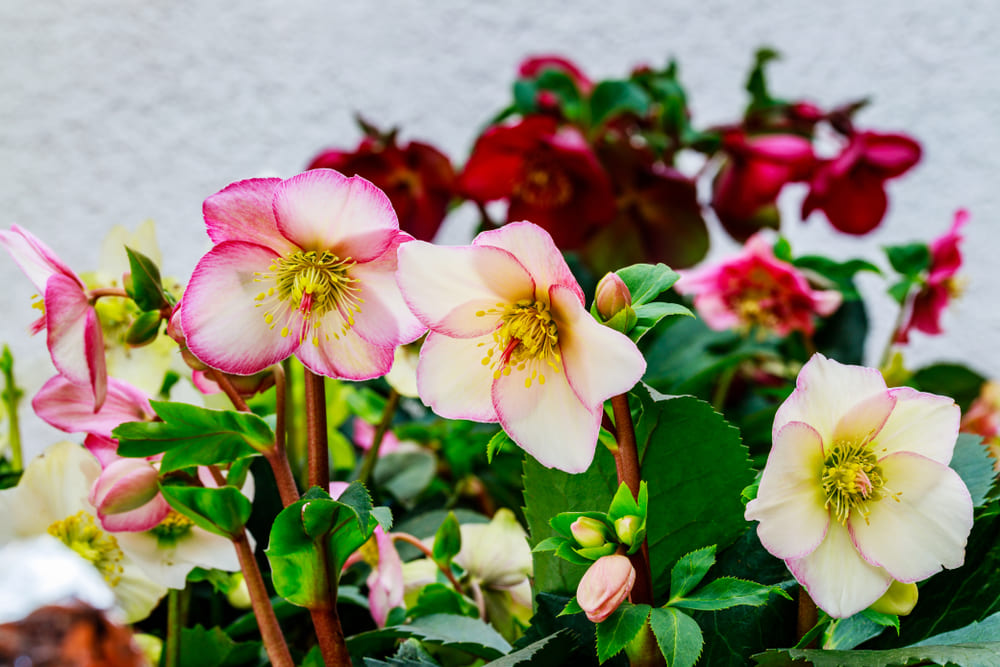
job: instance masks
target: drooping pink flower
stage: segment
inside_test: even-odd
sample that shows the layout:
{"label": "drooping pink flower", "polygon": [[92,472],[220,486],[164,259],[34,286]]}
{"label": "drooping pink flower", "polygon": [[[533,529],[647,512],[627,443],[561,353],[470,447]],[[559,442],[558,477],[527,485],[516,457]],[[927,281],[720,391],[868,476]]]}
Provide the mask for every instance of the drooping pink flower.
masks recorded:
{"label": "drooping pink flower", "polygon": [[293,354],[314,373],[359,381],[385,375],[392,363],[394,347],[420,337],[424,330],[409,311],[394,282],[397,249],[412,237],[399,231],[396,217],[386,194],[361,177],[348,178],[332,170],[314,169],[288,179],[252,179],[235,183],[204,201],[204,216],[214,248],[199,261],[183,298],[181,324],[188,349],[204,363],[230,374],[251,375]]}
{"label": "drooping pink flower", "polygon": [[586,471],[593,458],[605,400],[629,390],[645,372],[645,361],[634,344],[625,336],[597,323],[584,308],[583,293],[549,235],[533,223],[521,222],[479,234],[469,247],[438,247],[417,241],[400,248],[398,281],[409,306],[431,331],[422,347],[417,374],[418,390],[423,401],[443,417],[499,423],[517,444],[544,465],[570,472]]}
{"label": "drooping pink flower", "polygon": [[149,421],[155,416],[147,396],[141,391],[125,382],[113,378],[109,378],[106,399],[100,409],[95,412],[93,408],[93,396],[90,389],[71,382],[61,375],[57,375],[45,383],[38,391],[32,400],[32,406],[38,416],[54,427],[69,433],[84,433],[110,438],[114,428],[123,423],[134,421]]}
{"label": "drooping pink flower", "polygon": [[879,370],[839,364],[816,353],[800,372],[792,395],[778,408],[773,427],[773,444],[755,499],[746,505],[746,519],[759,521],[758,534],[766,550],[782,559],[819,607],[834,617],[848,617],[877,601],[895,579],[905,583],[921,581],[943,568],[959,568],[973,520],[973,507],[968,488],[949,465],[959,429],[959,407],[949,398],[920,392],[908,387],[888,389]]}
{"label": "drooping pink flower", "polygon": [[634,585],[636,573],[628,557],[618,554],[600,557],[588,569],[579,582],[576,597],[578,603],[590,621],[600,623],[610,616],[629,595]]}
{"label": "drooping pink flower", "polygon": [[837,290],[816,290],[811,287],[803,274],[792,265],[775,257],[771,246],[762,233],[757,233],[747,241],[741,253],[716,265],[681,272],[681,279],[674,285],[679,293],[693,295],[695,308],[710,328],[717,330],[742,327],[760,326],[785,336],[795,330],[811,334],[815,328],[814,315],[828,316],[838,308],[843,297]]}
{"label": "drooping pink flower", "polygon": [[888,200],[885,190],[885,181],[901,175],[917,164],[921,155],[921,145],[910,137],[899,134],[885,134],[866,131],[854,133],[841,153],[836,158],[822,162],[815,171],[810,186],[810,192],[803,202],[802,213],[804,219],[815,210],[821,210],[836,229],[849,234],[862,235],[872,231],[882,220],[888,208]]}
{"label": "drooping pink flower", "polygon": [[946,233],[932,242],[930,246],[931,261],[926,282],[908,306],[908,313],[904,323],[897,332],[895,342],[904,343],[908,342],[910,331],[914,329],[930,335],[942,334],[941,321],[943,313],[949,302],[959,292],[954,279],[961,266],[962,260],[959,244],[963,238],[961,234],[962,228],[968,223],[969,213],[963,209],[956,212],[952,226]]}
{"label": "drooping pink flower", "polygon": [[481,203],[506,198],[509,202],[507,221],[530,220],[547,230],[560,248],[573,249],[583,244],[597,229],[610,223],[615,215],[615,201],[610,180],[581,133],[570,126],[560,127],[555,118],[533,114],[511,125],[497,125],[489,128],[480,136],[459,179],[460,190],[469,198]]}
{"label": "drooping pink flower", "polygon": [[54,365],[68,381],[90,388],[93,409],[98,410],[104,402],[107,389],[107,373],[102,330],[88,290],[78,275],[62,262],[50,248],[29,232],[15,225],[8,231],[0,230],[0,242],[43,297],[43,315],[32,326],[33,334],[45,329],[47,333],[47,345]]}

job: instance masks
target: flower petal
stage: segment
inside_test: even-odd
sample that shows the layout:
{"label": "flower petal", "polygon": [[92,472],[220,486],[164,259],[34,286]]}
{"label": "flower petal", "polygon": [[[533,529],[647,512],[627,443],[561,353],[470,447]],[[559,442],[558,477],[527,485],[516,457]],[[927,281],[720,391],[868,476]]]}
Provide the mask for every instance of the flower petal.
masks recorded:
{"label": "flower petal", "polygon": [[467,338],[482,335],[495,330],[500,313],[493,314],[501,304],[510,304],[520,300],[533,298],[535,285],[526,267],[507,251],[490,247],[442,247],[419,241],[402,244],[398,252],[399,269],[397,273],[397,281],[408,306],[425,325],[433,330],[450,336]]}
{"label": "flower petal", "polygon": [[[379,377],[387,373],[392,365],[394,349],[390,346],[386,347],[375,345],[364,340],[352,327],[345,332],[335,334],[331,337],[323,335],[304,342],[296,352],[297,358],[314,373],[330,377],[354,380],[365,380]],[[337,312],[333,311],[326,315],[319,329],[332,332],[339,329],[341,321]]]}
{"label": "flower petal", "polygon": [[805,588],[817,606],[836,618],[846,618],[868,607],[884,594],[893,580],[892,576],[882,568],[872,566],[864,560],[854,547],[847,529],[838,522],[831,522],[827,535],[817,549],[803,558],[786,560],[787,565],[794,576]]}
{"label": "flower petal", "polygon": [[282,181],[278,178],[255,178],[236,182],[204,200],[203,213],[209,238],[216,244],[226,241],[238,241],[252,243],[270,248],[282,255],[295,250],[295,246],[279,232],[275,218],[272,204],[275,190]]}
{"label": "flower petal", "polygon": [[558,284],[567,288],[575,294],[582,304],[584,300],[583,292],[548,232],[534,224],[525,221],[510,223],[498,229],[482,232],[473,241],[472,246],[489,246],[501,248],[508,251],[521,262],[523,266],[528,267],[531,275],[535,282],[536,298],[548,293],[550,286]]}
{"label": "flower petal", "polygon": [[859,551],[868,562],[885,568],[895,579],[907,583],[923,580],[945,567],[951,569],[961,566],[964,561],[965,547],[973,522],[973,504],[968,490],[958,474],[947,465],[910,452],[896,452],[880,461],[887,489],[896,495],[868,504],[870,512],[867,518],[853,512],[849,520],[851,535]]}
{"label": "flower petal", "polygon": [[105,400],[107,388],[107,374],[102,331],[95,312],[87,296],[76,282],[60,273],[49,278],[45,292],[47,343],[54,366],[71,382],[89,387],[93,392],[93,406],[95,411],[99,409]]}
{"label": "flower petal", "polygon": [[873,394],[859,401],[849,409],[837,422],[830,440],[827,444],[828,448],[840,441],[870,441],[880,432],[893,410],[896,404],[895,396],[889,391]]}
{"label": "flower petal", "polygon": [[129,511],[111,514],[97,513],[103,529],[116,533],[125,532],[142,532],[150,530],[160,523],[170,512],[171,508],[161,494],[156,494],[150,501],[139,507]]}
{"label": "flower petal", "polygon": [[330,250],[342,258],[350,257],[358,262],[367,262],[383,254],[395,238],[399,230],[397,218],[388,197],[370,182],[358,176],[348,178],[336,171],[327,169],[315,169],[300,174],[284,181],[276,188],[273,201],[274,213],[278,228],[285,237],[304,250]]}
{"label": "flower petal", "polygon": [[492,400],[493,368],[481,362],[489,348],[495,344],[491,335],[468,339],[453,338],[432,332],[428,336],[421,349],[417,372],[418,393],[422,401],[436,413],[449,419],[464,419],[482,422],[497,422],[498,418]]}
{"label": "flower petal", "polygon": [[571,473],[583,472],[591,465],[596,445],[603,411],[601,403],[594,407],[584,406],[570,385],[565,374],[544,366],[544,383],[537,380],[526,386],[526,381],[532,368],[503,375],[492,383],[492,400],[502,427],[518,445],[546,467],[552,467]]}
{"label": "flower petal", "polygon": [[960,409],[951,398],[926,393],[907,387],[900,387],[889,390],[896,400],[896,405],[875,441],[875,451],[880,458],[896,452],[905,451],[916,453],[945,465],[950,462],[957,438],[961,416]]}
{"label": "flower petal", "polygon": [[258,245],[229,240],[216,246],[199,260],[182,300],[182,326],[188,347],[195,356],[208,365],[230,373],[245,375],[252,374],[288,357],[300,345],[297,336],[281,336],[280,332],[286,327],[292,331],[299,331],[294,308],[274,315],[275,319],[268,325],[255,299],[262,289],[255,279],[255,273],[266,272],[277,255],[272,250]]}
{"label": "flower petal", "polygon": [[611,397],[629,391],[639,380],[645,371],[646,362],[636,345],[625,335],[599,323],[585,309],[572,290],[558,284],[550,288],[550,301],[554,320],[558,328],[559,346],[565,373],[570,385],[585,406],[598,406]]}
{"label": "flower petal", "polygon": [[775,435],[773,445],[764,470],[756,498],[746,505],[745,519],[759,521],[757,532],[762,544],[772,554],[781,559],[802,558],[814,551],[825,538],[830,522],[829,511],[824,507],[825,499],[821,482],[824,461],[823,444],[819,434],[808,425],[800,422],[791,422],[782,427]]}
{"label": "flower petal", "polygon": [[54,275],[62,275],[76,282],[80,290],[85,287],[77,275],[67,265],[62,262],[56,254],[37,237],[17,225],[13,225],[10,231],[0,230],[0,245],[7,249],[14,261],[34,285],[40,294],[45,294],[47,280]]}
{"label": "flower petal", "polygon": [[56,375],[39,389],[32,401],[32,406],[38,416],[54,427],[67,432],[82,432],[111,438],[111,431],[122,423],[149,420],[154,414],[147,397],[137,389],[126,383],[112,378],[108,380],[107,398],[99,411],[93,412],[93,391],[71,382],[61,375]]}
{"label": "flower petal", "polygon": [[395,274],[397,267],[397,248],[404,242],[411,239],[408,235],[400,234],[387,251],[380,257],[373,261],[355,265],[350,271],[351,277],[358,279],[360,290],[359,297],[363,300],[361,313],[357,314],[354,329],[358,335],[370,343],[384,347],[392,347],[411,342],[423,334],[426,328],[414,315],[406,303],[396,281]]}

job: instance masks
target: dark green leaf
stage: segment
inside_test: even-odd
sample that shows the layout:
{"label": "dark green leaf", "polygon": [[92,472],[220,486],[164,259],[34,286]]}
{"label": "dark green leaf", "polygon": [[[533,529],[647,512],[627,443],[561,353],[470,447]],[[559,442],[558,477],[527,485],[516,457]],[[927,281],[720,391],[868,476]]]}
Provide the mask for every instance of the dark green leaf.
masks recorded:
{"label": "dark green leaf", "polygon": [[951,397],[957,402],[964,412],[968,410],[972,403],[978,396],[982,386],[986,379],[978,373],[964,366],[956,364],[941,363],[928,366],[916,371],[911,379],[915,387],[919,390]]}
{"label": "dark green leaf", "polygon": [[846,364],[863,364],[868,328],[868,319],[864,302],[860,300],[846,301],[829,317],[821,320],[814,339],[817,349],[828,357]]}
{"label": "dark green leaf", "polygon": [[565,656],[564,644],[570,641],[572,637],[570,631],[562,629],[527,645],[520,649],[488,663],[483,667],[546,667],[559,664]]}
{"label": "dark green leaf", "polygon": [[914,278],[930,268],[931,256],[929,247],[924,243],[916,242],[907,244],[890,246],[884,248],[892,268],[900,274],[907,277]]}
{"label": "dark green leaf", "polygon": [[437,466],[437,460],[431,452],[421,448],[410,451],[396,451],[380,456],[373,475],[376,486],[388,492],[395,498],[404,503],[414,501],[428,486],[434,478]]}
{"label": "dark green leaf", "polygon": [[131,276],[129,294],[141,311],[156,311],[173,305],[173,301],[163,288],[159,270],[155,263],[148,257],[126,246],[125,249],[129,260]]}
{"label": "dark green leaf", "polygon": [[651,628],[666,663],[667,667],[691,667],[696,663],[702,651],[703,639],[701,630],[696,622],[689,616],[679,610],[667,607],[653,609],[649,619]]}
{"label": "dark green leaf", "polygon": [[631,81],[606,80],[599,83],[592,92],[590,100],[590,124],[595,127],[607,121],[624,112],[632,112],[640,116],[645,115],[650,105],[650,97],[642,87]]}
{"label": "dark green leaf", "polygon": [[504,446],[507,446],[508,451],[516,450],[516,445],[506,432],[502,430],[494,435],[489,441],[487,445],[487,462],[492,463],[494,456],[501,451]]}
{"label": "dark green leaf", "polygon": [[352,655],[369,655],[378,651],[380,647],[394,643],[396,639],[413,637],[426,644],[439,645],[469,653],[476,656],[488,659],[497,658],[510,652],[511,645],[489,625],[478,619],[448,614],[436,614],[416,619],[410,623],[368,632],[350,637],[347,641],[348,648]]}
{"label": "dark green leaf", "polygon": [[684,555],[676,562],[671,571],[670,595],[672,599],[683,597],[700,583],[715,562],[716,545],[711,545]]}
{"label": "dark green leaf", "polygon": [[680,599],[671,598],[670,606],[696,610],[713,611],[725,609],[736,606],[760,606],[766,603],[772,594],[787,598],[790,598],[780,587],[763,585],[755,582],[729,577],[724,577],[712,581],[698,590]]}
{"label": "dark green leaf", "polygon": [[435,535],[432,552],[434,561],[441,567],[446,568],[450,567],[451,562],[461,549],[462,543],[459,523],[454,513],[449,512]]}
{"label": "dark green leaf", "polygon": [[[416,639],[406,639],[399,647],[395,655],[383,661],[365,657],[364,662],[365,667],[439,667],[439,665]],[[316,667],[325,667],[322,661]]]}
{"label": "dark green leaf", "polygon": [[830,624],[824,633],[822,648],[829,650],[841,649],[842,650],[851,649],[881,634],[885,630],[884,626],[867,617],[865,613],[861,612],[847,618],[837,619]]}
{"label": "dark green leaf", "polygon": [[514,101],[514,105],[519,112],[524,115],[537,111],[537,98],[538,88],[536,82],[531,80],[520,79],[514,82],[512,90]]}
{"label": "dark green leaf", "polygon": [[621,651],[644,629],[651,610],[650,605],[634,605],[623,602],[608,618],[597,624],[596,637],[598,660],[604,662]]}
{"label": "dark green leaf", "polygon": [[198,526],[213,533],[227,537],[235,537],[241,533],[252,510],[252,503],[236,487],[207,488],[160,484],[160,489],[163,496],[172,508],[190,519]]}
{"label": "dark green leaf", "polygon": [[959,433],[950,465],[959,475],[968,488],[972,498],[974,507],[980,507],[985,504],[987,495],[992,487],[996,477],[994,467],[995,459],[991,456],[978,435],[966,433]]}
{"label": "dark green leaf", "polygon": [[440,583],[432,583],[425,586],[420,592],[414,605],[407,609],[407,614],[413,618],[438,614],[448,614],[466,616],[473,618],[478,618],[480,612],[475,604],[447,585]]}
{"label": "dark green leaf", "polygon": [[770,107],[777,102],[771,96],[768,90],[765,70],[768,63],[780,57],[777,51],[768,47],[764,47],[757,50],[753,67],[748,77],[745,87],[751,98],[749,105],[750,110]]}
{"label": "dark green leaf", "polygon": [[615,271],[629,289],[633,308],[651,302],[674,285],[679,278],[678,274],[664,264],[635,264]]}
{"label": "dark green leaf", "polygon": [[994,642],[962,644],[950,646],[934,646],[903,648],[885,651],[863,650],[835,650],[829,651],[814,649],[774,649],[752,656],[759,667],[782,667],[788,665],[810,664],[816,667],[889,667],[930,664],[960,667],[996,667],[1000,653],[1000,641]]}
{"label": "dark green leaf", "polygon": [[913,645],[914,646],[928,646],[993,641],[1000,637],[1000,613],[996,613],[979,622],[974,622],[964,627],[948,632],[935,635]]}
{"label": "dark green leaf", "polygon": [[236,643],[218,627],[208,630],[199,625],[192,628],[181,628],[179,664],[188,667],[219,667],[242,664],[249,658],[256,663],[262,647],[260,642]]}

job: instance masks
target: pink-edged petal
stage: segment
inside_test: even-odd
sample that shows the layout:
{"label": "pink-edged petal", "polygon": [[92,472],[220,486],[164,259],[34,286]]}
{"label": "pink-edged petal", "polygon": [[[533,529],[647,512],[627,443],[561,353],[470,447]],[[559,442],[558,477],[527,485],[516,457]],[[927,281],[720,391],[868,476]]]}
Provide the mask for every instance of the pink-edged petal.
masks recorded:
{"label": "pink-edged petal", "polygon": [[825,443],[831,442],[835,426],[842,416],[861,400],[878,393],[883,393],[887,390],[884,380],[877,369],[842,364],[817,353],[804,365],[797,378],[795,390],[777,410],[773,427],[773,433],[792,420],[804,422],[816,429]]}
{"label": "pink-edged petal", "polygon": [[[176,548],[176,555],[178,560],[207,569],[217,569],[229,572],[235,572],[240,570],[239,560],[230,540],[222,536],[211,533],[197,527],[192,527],[191,531],[178,540]],[[248,536],[252,543],[252,536]]]}
{"label": "pink-edged petal", "polygon": [[564,370],[569,383],[582,403],[590,407],[602,405],[605,400],[628,391],[639,381],[645,371],[646,362],[636,345],[627,336],[597,322],[577,299],[575,293],[561,285],[553,285],[549,292],[552,315],[558,329],[558,342]]}
{"label": "pink-edged petal", "polygon": [[299,331],[297,311],[290,307],[283,313],[275,313],[275,319],[268,325],[256,297],[262,291],[261,283],[255,281],[256,273],[268,273],[268,268],[277,256],[272,250],[255,244],[228,241],[216,246],[200,260],[186,289],[182,304],[182,326],[188,347],[195,356],[208,365],[230,373],[248,376],[290,356],[300,343],[295,335],[281,336],[281,330],[286,327],[293,332]]}
{"label": "pink-edged petal", "polygon": [[528,268],[535,282],[536,298],[546,294],[551,286],[558,284],[570,289],[583,304],[583,292],[548,232],[531,222],[524,221],[510,223],[498,229],[482,232],[473,241],[473,246],[489,246],[501,248],[509,252]]}
{"label": "pink-edged petal", "polygon": [[0,243],[10,254],[14,261],[34,285],[40,294],[45,294],[47,280],[54,275],[61,275],[74,281],[82,291],[84,285],[77,275],[65,264],[58,257],[51,249],[35,236],[17,225],[13,225],[10,231],[0,230]]}
{"label": "pink-edged petal", "polygon": [[93,412],[93,391],[71,382],[59,375],[50,379],[38,391],[32,401],[32,406],[38,416],[54,427],[67,432],[83,432],[110,438],[112,430],[122,423],[149,420],[154,413],[145,394],[127,383],[112,378],[108,380],[108,390],[106,400],[99,411]]}
{"label": "pink-edged petal", "polygon": [[402,562],[394,545],[392,537],[387,534],[378,526],[375,531],[375,538],[378,551],[378,565],[368,578],[370,611],[374,620],[379,627],[384,627],[391,608],[404,605],[404,586]]}
{"label": "pink-edged petal", "polygon": [[842,441],[870,441],[880,432],[896,405],[896,398],[889,390],[873,394],[859,401],[845,412],[834,428],[831,438],[827,443],[828,447]]}
{"label": "pink-edged petal", "polygon": [[960,409],[951,398],[920,392],[907,386],[889,390],[896,400],[896,405],[874,442],[874,451],[879,458],[897,452],[906,451],[916,453],[945,465],[950,462],[957,438],[961,416]]}
{"label": "pink-edged petal", "polygon": [[896,579],[905,583],[920,581],[945,568],[951,569],[961,566],[964,561],[966,543],[973,524],[973,503],[967,488],[957,473],[946,465],[913,453],[897,452],[880,461],[887,489],[893,494],[870,504],[867,519],[854,511],[849,520],[850,533],[859,551],[869,563],[883,567]]}
{"label": "pink-edged petal", "polygon": [[[385,375],[391,367],[394,355],[394,347],[383,347],[367,342],[352,328],[343,333],[339,333],[340,319],[335,311],[328,314],[319,328],[320,333],[315,340],[306,340],[295,353],[297,358],[314,373],[330,377],[354,380],[367,380]],[[330,332],[328,338],[322,331]]]}
{"label": "pink-edged petal", "polygon": [[[524,371],[515,371],[494,381],[492,391],[493,403],[502,427],[518,445],[544,466],[572,473],[584,472],[592,463],[604,406],[589,407],[582,404],[563,373],[555,371],[545,364],[538,363],[534,369],[530,366]],[[536,379],[527,387],[526,382],[533,370],[544,373],[545,383]]]}
{"label": "pink-edged petal", "polygon": [[142,506],[159,494],[157,482],[159,472],[147,460],[132,458],[119,458],[105,467],[91,489],[89,500],[102,514],[116,514],[130,511]]}
{"label": "pink-edged petal", "polygon": [[415,316],[406,303],[396,281],[397,259],[397,248],[412,237],[400,234],[389,249],[380,257],[370,262],[355,265],[350,271],[350,276],[358,280],[360,289],[359,296],[362,300],[361,313],[356,315],[354,329],[358,335],[370,343],[385,347],[393,347],[411,342],[426,332],[426,328]]}
{"label": "pink-edged petal", "polygon": [[824,461],[823,444],[819,434],[808,425],[800,422],[791,422],[777,431],[761,480],[756,498],[747,504],[745,518],[749,521],[759,521],[758,535],[765,548],[780,559],[801,558],[813,552],[825,538],[830,522],[829,511],[824,507],[825,499],[821,482]]}
{"label": "pink-edged petal", "polygon": [[104,401],[107,389],[107,374],[102,331],[95,312],[87,296],[76,282],[60,273],[50,277],[45,290],[47,342],[54,366],[71,382],[89,387],[93,393],[93,410],[99,409]]}
{"label": "pink-edged petal", "polygon": [[884,594],[893,580],[892,576],[883,569],[867,563],[855,549],[847,529],[838,522],[831,522],[826,537],[816,550],[803,558],[786,560],[787,565],[795,578],[804,586],[817,606],[835,618],[846,618],[868,607]]}
{"label": "pink-edged petal", "polygon": [[366,262],[382,255],[394,240],[399,230],[396,215],[387,196],[370,182],[358,176],[348,178],[338,172],[328,169],[315,169],[300,174],[284,181],[275,189],[273,207],[278,228],[285,237],[304,250],[331,250],[341,258],[350,257],[359,262]]}
{"label": "pink-edged petal", "polygon": [[203,212],[209,238],[216,244],[228,241],[248,242],[268,247],[280,254],[285,254],[297,248],[279,232],[274,216],[272,203],[275,190],[282,180],[278,178],[255,178],[236,182],[204,200]]}
{"label": "pink-edged petal", "polygon": [[110,463],[120,458],[117,454],[117,441],[111,438],[89,434],[84,438],[84,447],[97,459],[100,464],[101,468],[107,467]]}
{"label": "pink-edged petal", "polygon": [[465,338],[479,336],[494,330],[505,306],[521,300],[534,298],[535,284],[525,266],[506,250],[489,247],[442,247],[419,241],[402,244],[398,252],[399,267],[396,278],[406,303],[419,320],[432,330],[452,336]]}
{"label": "pink-edged petal", "polygon": [[496,422],[498,418],[492,402],[491,391],[494,368],[481,362],[495,343],[491,335],[468,339],[452,338],[432,332],[428,336],[421,349],[417,370],[418,393],[423,402],[441,416],[452,419],[464,419],[482,422]]}
{"label": "pink-edged petal", "polygon": [[101,524],[105,530],[113,532],[142,532],[152,529],[162,521],[170,512],[170,507],[161,494],[157,494],[153,499],[136,509],[120,513],[110,514],[98,513]]}

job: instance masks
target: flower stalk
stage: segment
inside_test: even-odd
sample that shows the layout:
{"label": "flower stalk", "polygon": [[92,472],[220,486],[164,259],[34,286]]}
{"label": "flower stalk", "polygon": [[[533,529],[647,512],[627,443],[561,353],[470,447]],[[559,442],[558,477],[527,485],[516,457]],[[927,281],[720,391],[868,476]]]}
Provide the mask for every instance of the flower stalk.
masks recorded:
{"label": "flower stalk", "polygon": [[232,539],[248,589],[254,614],[257,620],[264,646],[271,663],[277,667],[294,667],[294,663],[270,601],[268,593],[245,532],[242,531]]}
{"label": "flower stalk", "polygon": [[312,372],[307,368],[304,375],[305,390],[306,417],[308,437],[307,451],[308,469],[308,483],[310,487],[317,486],[324,490],[328,489],[330,481],[325,390],[325,378]]}
{"label": "flower stalk", "polygon": [[23,469],[23,461],[18,413],[18,405],[23,394],[16,384],[13,372],[13,356],[6,344],[0,356],[0,370],[3,374],[4,389],[0,397],[3,401],[8,421],[8,439],[11,455],[11,466],[14,471],[19,471]]}
{"label": "flower stalk", "polygon": [[400,399],[400,394],[393,388],[390,393],[380,421],[375,430],[370,447],[365,455],[358,480],[367,487],[374,470],[379,455],[379,451],[385,435],[391,424]]}

